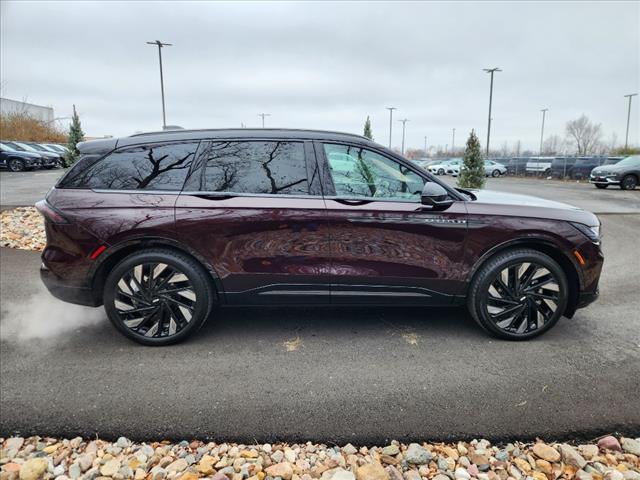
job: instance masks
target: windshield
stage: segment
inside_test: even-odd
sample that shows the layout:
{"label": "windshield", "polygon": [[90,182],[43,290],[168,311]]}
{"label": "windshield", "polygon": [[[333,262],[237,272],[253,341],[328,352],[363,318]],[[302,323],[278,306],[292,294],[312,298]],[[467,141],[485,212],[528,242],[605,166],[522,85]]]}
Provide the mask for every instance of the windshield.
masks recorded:
{"label": "windshield", "polygon": [[621,166],[623,167],[640,165],[640,155],[633,155],[635,156],[631,156],[627,157],[620,161],[615,164],[617,166]]}
{"label": "windshield", "polygon": [[16,150],[10,146],[6,144],[2,143],[0,146],[4,151],[10,151],[15,152]]}
{"label": "windshield", "polygon": [[63,153],[65,152],[64,148],[61,146],[53,144],[47,144],[46,146],[55,151]]}
{"label": "windshield", "polygon": [[19,142],[13,142],[16,146],[23,149],[24,150],[32,152],[37,152],[39,151],[29,145]]}
{"label": "windshield", "polygon": [[27,146],[29,146],[36,150],[41,151],[47,152],[50,150],[48,150],[42,146],[37,144],[30,144]]}

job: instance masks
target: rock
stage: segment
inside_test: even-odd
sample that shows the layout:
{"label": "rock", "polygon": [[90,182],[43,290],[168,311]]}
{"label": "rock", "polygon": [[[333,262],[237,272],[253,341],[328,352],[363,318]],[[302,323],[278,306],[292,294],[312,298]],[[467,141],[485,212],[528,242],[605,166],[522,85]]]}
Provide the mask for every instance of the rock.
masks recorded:
{"label": "rock", "polygon": [[381,455],[380,458],[381,462],[386,464],[389,465],[396,465],[400,463],[395,457],[387,455]]}
{"label": "rock", "polygon": [[538,457],[542,459],[552,463],[557,462],[561,459],[561,455],[557,450],[550,446],[544,443],[539,442],[534,445],[532,449],[534,454]]}
{"label": "rock", "polygon": [[296,459],[296,454],[292,449],[288,448],[287,447],[284,451],[284,456],[286,460],[290,463],[295,463]]}
{"label": "rock", "polygon": [[533,479],[536,480],[548,480],[547,476],[543,473],[542,472],[534,471],[532,474]]}
{"label": "rock", "polygon": [[289,462],[283,462],[271,466],[266,469],[265,472],[268,476],[275,477],[280,477],[284,480],[290,480],[293,474],[293,468]]}
{"label": "rock", "polygon": [[472,453],[468,454],[467,458],[469,459],[470,463],[477,465],[487,465],[489,464],[489,460],[487,456],[483,454],[479,454],[474,452],[475,453]]}
{"label": "rock", "polygon": [[546,474],[551,474],[553,470],[552,471],[552,467],[551,463],[545,460],[541,459],[537,459],[535,463],[537,468]]}
{"label": "rock", "polygon": [[199,478],[200,477],[196,474],[192,472],[184,472],[179,478],[179,480],[198,480]]}
{"label": "rock", "polygon": [[154,454],[155,453],[153,448],[151,446],[147,445],[144,445],[140,448],[140,452],[146,456],[148,458],[152,457]]}
{"label": "rock", "polygon": [[381,453],[384,455],[394,456],[398,454],[400,451],[398,445],[393,444],[383,447]]}
{"label": "rock", "polygon": [[128,447],[132,443],[126,437],[122,437],[122,436],[118,438],[116,442],[116,446],[123,449]]}
{"label": "rock", "polygon": [[441,457],[439,459],[438,457],[437,463],[438,469],[441,470],[446,471],[450,469],[449,464],[446,459],[445,459]]}
{"label": "rock", "polygon": [[514,458],[513,461],[520,471],[521,471],[527,475],[531,473],[532,469],[532,468],[528,461],[525,460],[521,458]]}
{"label": "rock", "polygon": [[610,450],[621,451],[621,446],[619,442],[615,437],[611,436],[605,436],[598,441],[597,444],[600,449],[606,450]]}
{"label": "rock", "polygon": [[622,442],[622,450],[625,452],[630,453],[637,456],[640,456],[640,441],[630,438],[623,438],[621,444]]}
{"label": "rock", "polygon": [[48,461],[44,458],[32,458],[26,461],[22,466],[20,470],[19,475],[20,480],[37,480],[43,476],[47,469],[48,465]]}
{"label": "rock", "polygon": [[355,475],[351,472],[347,470],[340,468],[335,471],[335,472],[332,477],[332,480],[355,480]]}
{"label": "rock", "polygon": [[94,458],[93,454],[83,454],[78,457],[78,464],[82,472],[86,472],[88,470],[92,467]]}
{"label": "rock", "polygon": [[20,471],[21,465],[17,463],[11,462],[7,463],[2,466],[2,471],[5,472],[9,472],[16,473]]}
{"label": "rock", "polygon": [[68,471],[69,477],[73,480],[79,478],[82,472],[80,465],[78,463],[74,463],[69,467]]}
{"label": "rock", "polygon": [[139,468],[135,470],[134,479],[137,480],[143,480],[145,479],[147,474],[146,474],[145,470]]}
{"label": "rock", "polygon": [[500,451],[495,454],[495,456],[496,460],[505,462],[508,461],[509,457],[509,456],[508,452],[504,451]]}
{"label": "rock", "polygon": [[63,465],[57,465],[53,470],[53,475],[57,477],[63,475],[65,472],[65,466]]}
{"label": "rock", "polygon": [[622,473],[625,480],[640,480],[640,473],[637,472],[632,470],[628,470]]}
{"label": "rock", "polygon": [[454,474],[456,479],[463,480],[469,480],[471,479],[471,475],[469,473],[465,468],[460,467],[455,470]]}
{"label": "rock", "polygon": [[24,438],[20,437],[11,437],[7,439],[6,439],[4,443],[4,449],[9,450],[15,450],[17,451],[21,449],[23,444],[24,444]]}
{"label": "rock", "polygon": [[284,452],[281,450],[277,450],[271,455],[271,459],[276,463],[280,463],[283,460],[284,456]]}
{"label": "rock", "polygon": [[386,468],[390,480],[403,480],[403,477],[400,471],[393,466],[390,466]]}
{"label": "rock", "polygon": [[624,476],[620,471],[616,470],[609,470],[604,476],[604,480],[624,480]]}
{"label": "rock", "polygon": [[583,456],[586,460],[589,460],[595,457],[599,454],[599,449],[597,445],[589,444],[587,445],[580,445],[579,444],[578,449]]}
{"label": "rock", "polygon": [[571,446],[567,444],[561,444],[559,447],[562,459],[565,464],[573,466],[581,470],[587,463],[585,459]]}
{"label": "rock", "polygon": [[168,473],[173,472],[181,472],[185,470],[188,466],[188,464],[186,460],[182,458],[176,460],[172,462],[166,466],[166,470]]}
{"label": "rock", "polygon": [[411,443],[404,454],[404,459],[408,462],[412,464],[420,465],[428,463],[433,458],[432,454],[417,443]]}
{"label": "rock", "polygon": [[266,453],[271,453],[272,449],[272,448],[271,444],[267,444],[269,443],[262,445],[262,450]]}
{"label": "rock", "polygon": [[197,470],[204,475],[212,475],[215,471],[213,467],[214,461],[215,463],[215,458],[209,455],[205,455],[201,458],[197,468]]}
{"label": "rock", "polygon": [[576,472],[575,476],[576,480],[593,480],[593,476],[585,471],[581,469]]}
{"label": "rock", "polygon": [[434,480],[451,480],[448,476],[440,473],[436,475],[431,479]]}
{"label": "rock", "polygon": [[360,467],[356,470],[356,476],[357,480],[389,480],[389,476],[386,470],[378,463],[370,463],[364,465]]}
{"label": "rock", "polygon": [[342,450],[345,454],[349,455],[351,454],[355,454],[359,451],[350,443],[349,443],[343,447]]}
{"label": "rock", "polygon": [[228,480],[228,477],[224,474],[220,472],[215,473],[211,479],[212,480]]}
{"label": "rock", "polygon": [[468,472],[471,476],[476,477],[478,476],[480,472],[477,465],[475,464],[471,464],[467,469]]}
{"label": "rock", "polygon": [[166,471],[163,467],[157,466],[153,468],[152,468],[150,472],[152,480],[162,480],[167,476],[167,472]]}
{"label": "rock", "polygon": [[119,471],[120,467],[120,461],[116,459],[113,459],[106,462],[100,469],[101,475],[108,477],[112,477]]}
{"label": "rock", "polygon": [[412,469],[405,471],[403,475],[405,480],[421,480],[421,477],[418,472]]}

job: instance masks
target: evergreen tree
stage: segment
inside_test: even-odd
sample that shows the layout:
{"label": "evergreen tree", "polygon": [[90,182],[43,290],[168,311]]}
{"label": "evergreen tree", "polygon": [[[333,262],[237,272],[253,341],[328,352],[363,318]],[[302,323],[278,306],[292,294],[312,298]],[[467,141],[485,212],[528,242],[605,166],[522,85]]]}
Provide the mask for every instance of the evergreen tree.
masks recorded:
{"label": "evergreen tree", "polygon": [[77,143],[84,141],[84,133],[82,130],[80,120],[75,108],[73,104],[73,112],[72,121],[69,130],[67,150],[69,150],[65,156],[65,167],[69,167],[75,163],[78,160],[80,153],[77,147]]}
{"label": "evergreen tree", "polygon": [[364,125],[364,131],[363,135],[368,138],[372,140],[373,140],[371,125],[370,119],[368,115]]}
{"label": "evergreen tree", "polygon": [[458,180],[458,187],[465,188],[480,189],[484,186],[485,180],[485,172],[484,161],[482,156],[480,144],[474,130],[472,130],[467,141],[464,155],[463,164],[460,170]]}

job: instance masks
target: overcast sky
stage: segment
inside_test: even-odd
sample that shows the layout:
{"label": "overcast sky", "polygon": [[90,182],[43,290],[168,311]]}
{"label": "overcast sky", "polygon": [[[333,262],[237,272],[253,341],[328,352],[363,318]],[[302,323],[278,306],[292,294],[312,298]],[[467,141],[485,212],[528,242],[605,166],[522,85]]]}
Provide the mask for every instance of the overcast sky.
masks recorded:
{"label": "overcast sky", "polygon": [[[623,95],[640,91],[640,2],[494,2],[490,3],[362,2],[106,2],[1,2],[1,96],[54,107],[56,117],[70,116],[71,104],[76,104],[86,135],[127,135],[135,131],[156,130],[162,125],[157,48],[144,43],[156,39],[175,44],[163,49],[167,122],[188,128],[260,126],[259,111],[272,114],[265,121],[269,127],[319,128],[361,133],[365,117],[371,117],[375,140],[387,145],[389,121],[387,106],[395,106],[393,144],[400,146],[402,125],[395,119],[406,118],[406,147],[423,147],[425,134],[430,145],[451,144],[452,128],[456,127],[456,144],[460,146],[473,127],[485,145],[490,77],[481,68],[501,67],[494,84],[492,147],[521,140],[524,146],[538,150],[542,107],[549,108],[545,132],[563,134],[566,121],[584,113],[602,125],[608,141],[614,133],[623,144],[628,106]],[[630,143],[639,144],[640,97],[633,99]]]}

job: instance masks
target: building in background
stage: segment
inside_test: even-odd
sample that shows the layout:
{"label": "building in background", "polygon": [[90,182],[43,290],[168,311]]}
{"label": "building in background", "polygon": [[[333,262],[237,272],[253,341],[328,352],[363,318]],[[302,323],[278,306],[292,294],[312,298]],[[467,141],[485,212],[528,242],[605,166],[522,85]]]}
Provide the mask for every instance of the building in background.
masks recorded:
{"label": "building in background", "polygon": [[55,117],[53,108],[5,98],[0,98],[0,115],[17,114],[25,114],[44,122],[53,122]]}

